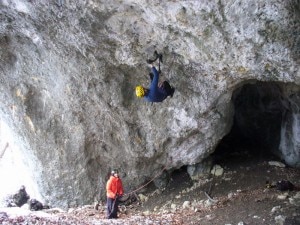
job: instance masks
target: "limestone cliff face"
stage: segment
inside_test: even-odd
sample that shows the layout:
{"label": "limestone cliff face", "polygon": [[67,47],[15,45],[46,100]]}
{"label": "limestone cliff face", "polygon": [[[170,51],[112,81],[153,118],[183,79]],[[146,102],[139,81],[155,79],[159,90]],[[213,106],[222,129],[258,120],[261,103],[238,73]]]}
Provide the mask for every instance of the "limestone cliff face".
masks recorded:
{"label": "limestone cliff face", "polygon": [[[34,173],[38,181],[42,196],[51,204],[59,206],[69,206],[91,202],[103,186],[107,173],[113,168],[120,169],[127,192],[145,181],[166,166],[170,170],[200,162],[212,153],[220,141],[231,129],[233,124],[248,137],[253,137],[253,129],[268,135],[266,148],[270,148],[293,166],[300,166],[299,139],[300,74],[299,70],[300,32],[300,5],[298,0],[277,1],[273,0],[234,0],[170,1],[125,0],[102,1],[84,0],[72,1],[0,0],[0,75],[0,116],[15,132],[30,159],[35,160]],[[135,97],[134,87],[139,84],[148,85],[148,69],[145,60],[152,55],[155,49],[164,54],[161,79],[168,79],[177,88],[174,97],[158,104],[149,104]],[[253,117],[246,117],[248,105]],[[279,120],[279,126],[268,126]],[[258,123],[252,130],[253,120]],[[245,85],[251,85],[250,89],[245,89]],[[269,123],[262,118],[269,118]],[[259,89],[255,86],[259,81]]]}

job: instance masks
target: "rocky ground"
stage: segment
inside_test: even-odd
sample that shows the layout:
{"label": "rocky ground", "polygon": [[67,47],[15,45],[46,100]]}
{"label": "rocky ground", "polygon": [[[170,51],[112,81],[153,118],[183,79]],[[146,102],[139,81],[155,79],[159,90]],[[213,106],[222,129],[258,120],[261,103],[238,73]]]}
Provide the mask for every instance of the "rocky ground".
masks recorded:
{"label": "rocky ground", "polygon": [[105,208],[102,204],[97,211],[92,205],[70,210],[67,213],[57,209],[28,213],[28,210],[12,208],[0,210],[0,224],[7,224],[122,224],[172,224],[223,225],[227,224],[238,225],[271,225],[275,224],[290,225],[300,225],[300,190],[286,191],[280,191],[275,188],[266,188],[266,181],[272,183],[282,180],[288,180],[297,186],[300,186],[300,170],[295,168],[283,167],[269,163],[277,159],[270,156],[259,157],[250,154],[246,151],[241,153],[232,153],[230,157],[225,157],[217,162],[224,169],[224,173],[220,176],[210,176],[196,182],[191,180],[187,174],[185,167],[173,173],[171,181],[167,188],[162,191],[158,191],[151,185],[148,186],[146,191],[139,195],[141,201],[125,206],[121,206],[122,212],[117,220],[109,220],[105,219]]}

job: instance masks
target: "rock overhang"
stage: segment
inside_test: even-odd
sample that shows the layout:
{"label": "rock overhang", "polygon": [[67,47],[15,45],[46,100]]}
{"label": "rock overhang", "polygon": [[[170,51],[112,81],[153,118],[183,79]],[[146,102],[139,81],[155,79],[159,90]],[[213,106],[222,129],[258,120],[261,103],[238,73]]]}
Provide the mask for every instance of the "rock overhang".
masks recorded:
{"label": "rock overhang", "polygon": [[[166,4],[149,3],[145,8],[145,1],[125,1],[121,4],[79,1],[60,5],[43,1],[39,3],[20,1],[18,6],[4,4],[0,14],[4,19],[1,24],[1,60],[2,100],[1,107],[24,139],[29,143],[32,152],[43,165],[47,161],[47,170],[38,172],[42,175],[40,186],[44,188],[44,196],[53,200],[58,204],[64,204],[76,196],[74,201],[70,204],[92,200],[93,196],[87,194],[99,189],[99,179],[103,188],[106,173],[112,168],[118,167],[128,175],[124,178],[127,188],[134,187],[136,177],[142,182],[169,161],[170,169],[199,162],[213,152],[220,141],[230,130],[233,123],[234,107],[231,98],[233,91],[249,82],[266,81],[294,82],[299,85],[299,64],[296,58],[299,41],[295,35],[300,29],[290,1],[283,3],[259,1],[248,1],[247,3],[210,1],[198,2],[185,1]],[[139,83],[147,84],[145,59],[155,48],[164,53],[164,72],[162,78],[169,79],[176,88],[175,96],[162,104],[151,105],[140,102],[133,95],[134,86]],[[294,123],[288,122],[285,126],[289,131],[285,136],[289,136]],[[11,116],[13,113],[21,118],[18,122]],[[289,149],[296,149],[288,140]],[[70,189],[75,180],[75,190]],[[283,33],[292,34],[287,38]]]}

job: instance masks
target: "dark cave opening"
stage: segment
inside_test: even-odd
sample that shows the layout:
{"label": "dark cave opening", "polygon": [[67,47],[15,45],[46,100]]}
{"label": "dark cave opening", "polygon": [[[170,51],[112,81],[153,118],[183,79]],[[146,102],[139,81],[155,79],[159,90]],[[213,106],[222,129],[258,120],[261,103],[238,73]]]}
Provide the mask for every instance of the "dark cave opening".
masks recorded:
{"label": "dark cave opening", "polygon": [[285,149],[280,148],[283,138],[285,138],[286,149],[291,147],[294,140],[294,136],[299,133],[294,134],[293,128],[300,123],[293,121],[293,114],[300,115],[299,111],[300,107],[300,87],[291,83],[253,81],[239,86],[233,93],[231,99],[234,109],[233,117],[230,132],[222,138],[212,154],[197,165],[187,165],[170,172],[170,179],[176,183],[180,183],[187,174],[191,177],[185,180],[192,182],[191,176],[197,176],[197,174],[204,174],[211,170],[211,166],[218,164],[222,167],[228,169],[236,169],[249,167],[270,161],[280,161],[292,167],[299,162],[297,152],[287,156],[295,160],[290,164],[286,160],[287,153],[281,151]]}
{"label": "dark cave opening", "polygon": [[234,91],[232,96],[232,100],[234,107],[233,123],[230,132],[221,140],[213,154],[212,154],[216,162],[226,160],[234,155],[244,155],[239,153],[247,153],[248,156],[251,156],[257,160],[262,160],[267,157],[270,158],[276,158],[280,155],[279,150],[281,127],[283,116],[286,109],[285,102],[282,92],[284,86],[278,82],[258,82],[254,83],[249,83],[245,84]]}

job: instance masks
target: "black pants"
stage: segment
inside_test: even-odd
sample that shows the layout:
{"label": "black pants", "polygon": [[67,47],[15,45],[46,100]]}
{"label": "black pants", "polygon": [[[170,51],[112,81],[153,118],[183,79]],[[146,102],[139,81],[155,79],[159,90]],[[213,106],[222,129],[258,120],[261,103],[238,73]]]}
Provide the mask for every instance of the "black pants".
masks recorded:
{"label": "black pants", "polygon": [[117,197],[116,199],[108,198],[107,199],[107,217],[108,219],[117,218],[118,206],[119,203]]}
{"label": "black pants", "polygon": [[[172,87],[171,86],[168,81],[163,81],[162,85],[160,86],[163,88],[167,94],[167,96],[171,96],[172,97],[174,93],[175,89]],[[152,81],[154,76],[153,73],[149,73],[149,77],[150,77],[152,83]]]}
{"label": "black pants", "polygon": [[168,96],[173,96],[174,90],[175,89],[171,87],[168,81],[164,81],[162,85],[163,88],[166,92]]}

